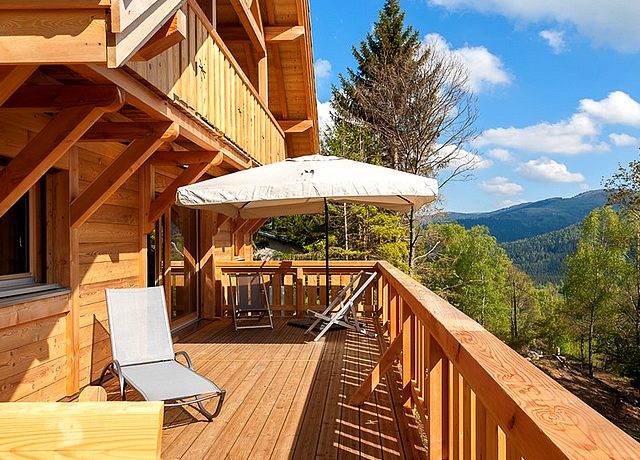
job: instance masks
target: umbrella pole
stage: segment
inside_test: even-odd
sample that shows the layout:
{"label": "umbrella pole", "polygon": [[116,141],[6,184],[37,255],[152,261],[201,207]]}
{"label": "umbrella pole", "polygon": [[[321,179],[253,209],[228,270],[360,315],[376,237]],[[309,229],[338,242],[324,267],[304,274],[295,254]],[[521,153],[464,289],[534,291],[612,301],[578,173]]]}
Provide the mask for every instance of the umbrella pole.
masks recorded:
{"label": "umbrella pole", "polygon": [[328,207],[328,203],[326,198],[324,198],[325,237],[325,258],[326,280],[326,292],[327,306],[330,305],[330,280],[329,257],[329,238]]}

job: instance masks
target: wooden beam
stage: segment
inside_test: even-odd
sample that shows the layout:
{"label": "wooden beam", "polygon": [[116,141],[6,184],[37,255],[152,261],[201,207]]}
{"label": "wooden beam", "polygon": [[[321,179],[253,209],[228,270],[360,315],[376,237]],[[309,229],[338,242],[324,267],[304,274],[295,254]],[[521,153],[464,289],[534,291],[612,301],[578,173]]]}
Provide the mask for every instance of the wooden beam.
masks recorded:
{"label": "wooden beam", "polygon": [[183,170],[177,178],[172,181],[162,193],[151,203],[147,225],[148,233],[152,230],[156,220],[160,218],[169,207],[174,203],[177,190],[180,187],[192,184],[199,180],[207,171],[211,165],[218,164],[222,161],[222,153],[217,152],[211,160],[212,161],[193,164]]}
{"label": "wooden beam", "polygon": [[217,234],[221,227],[227,223],[228,221],[232,220],[232,218],[226,215],[219,213],[218,213],[216,218],[215,227],[215,234]]}
{"label": "wooden beam", "polygon": [[0,66],[0,106],[2,106],[14,93],[35,71],[38,67],[38,65],[18,65],[14,66]]}
{"label": "wooden beam", "polygon": [[95,107],[76,107],[65,109],[57,114],[18,154],[0,173],[0,217],[18,201],[18,199],[25,193],[46,173],[103,114],[103,110]]}
{"label": "wooden beam", "polygon": [[167,143],[172,138],[178,137],[167,128],[170,124],[167,122],[97,122],[86,132],[80,141],[87,142],[102,142],[106,141],[113,142],[128,142],[134,139],[152,136],[161,136]]}
{"label": "wooden beam", "polygon": [[15,0],[0,0],[0,10],[6,9],[13,10],[18,9],[16,5],[19,5],[19,9],[35,9],[39,10],[46,9],[82,9],[105,8],[109,8],[111,4],[111,0],[22,0],[17,4]]}
{"label": "wooden beam", "polygon": [[242,0],[230,0],[231,5],[238,16],[241,23],[245,29],[256,51],[260,56],[264,56],[266,53],[266,47],[264,37],[260,27],[257,22],[250,9]]}
{"label": "wooden beam", "polygon": [[246,219],[238,218],[234,224],[233,229],[233,233],[237,233],[242,232],[242,230],[249,226],[252,222],[252,220],[250,219]]}
{"label": "wooden beam", "polygon": [[273,66],[275,70],[275,83],[278,89],[278,99],[280,107],[280,114],[286,120],[289,116],[287,96],[284,86],[284,78],[280,54],[278,46],[270,46],[271,51],[270,56],[273,60]]}
{"label": "wooden beam", "polygon": [[[219,150],[224,149],[226,153],[235,148],[223,139],[223,134],[198,121],[173,104],[167,103],[165,99],[157,94],[123,70],[119,69],[109,69],[103,66],[91,65],[84,65],[80,66],[70,66],[74,71],[97,84],[115,84],[125,92],[127,104],[131,104],[154,119],[175,121],[180,127],[180,136],[185,138],[204,150]],[[250,167],[250,159],[238,149],[233,151],[233,155],[244,160],[246,167]]]}
{"label": "wooden beam", "polygon": [[[76,229],[89,219],[98,208],[108,200],[111,196],[157,149],[165,141],[159,136],[152,136],[145,138],[137,139],[130,143],[124,150],[71,204],[71,212],[70,225]],[[170,124],[168,129],[173,129]]]}
{"label": "wooden beam", "polygon": [[68,107],[85,106],[94,106],[103,108],[107,112],[112,112],[121,108],[124,103],[124,94],[116,85],[25,85],[16,90],[3,106],[2,109],[10,109],[43,112],[56,112]]}
{"label": "wooden beam", "polygon": [[139,51],[132,56],[131,61],[147,61],[160,54],[166,50],[179,43],[187,37],[187,23],[186,16],[182,10],[177,10],[173,17],[164,24],[146,43]]}
{"label": "wooden beam", "polygon": [[269,219],[253,219],[253,223],[250,227],[246,229],[246,233],[249,234],[254,234],[258,229],[264,225],[264,223]]}
{"label": "wooden beam", "polygon": [[371,393],[373,393],[380,382],[381,378],[389,371],[394,363],[399,357],[402,351],[403,339],[402,331],[399,333],[381,357],[376,365],[353,395],[352,395],[347,404],[354,406],[358,406],[364,403]]}
{"label": "wooden beam", "polygon": [[[151,164],[158,165],[175,165],[179,166],[184,165],[189,165],[207,162],[212,164],[209,166],[217,166],[222,163],[224,157],[221,153],[214,151],[157,151],[150,159]],[[217,157],[219,160],[214,161]]]}
{"label": "wooden beam", "polygon": [[[184,0],[155,0],[150,7],[149,0],[125,0],[129,6],[138,5],[143,9],[135,20],[117,33],[110,34],[107,44],[107,66],[111,68],[119,67],[128,61],[132,55],[142,48],[147,42],[181,6]],[[122,3],[124,0],[116,0],[115,4]],[[114,6],[110,11],[114,12]]]}
{"label": "wooden beam", "polygon": [[107,33],[106,18],[106,9],[83,10],[79,9],[21,9],[22,2],[13,1],[13,9],[0,9],[0,22],[2,29],[0,36],[0,64],[43,64],[106,63],[106,50],[105,41]]}
{"label": "wooden beam", "polygon": [[285,133],[301,133],[313,128],[314,124],[313,120],[278,120],[278,123]]}
{"label": "wooden beam", "polygon": [[305,35],[305,26],[296,25],[294,26],[271,26],[265,27],[265,39],[267,43],[286,42],[293,41]]}

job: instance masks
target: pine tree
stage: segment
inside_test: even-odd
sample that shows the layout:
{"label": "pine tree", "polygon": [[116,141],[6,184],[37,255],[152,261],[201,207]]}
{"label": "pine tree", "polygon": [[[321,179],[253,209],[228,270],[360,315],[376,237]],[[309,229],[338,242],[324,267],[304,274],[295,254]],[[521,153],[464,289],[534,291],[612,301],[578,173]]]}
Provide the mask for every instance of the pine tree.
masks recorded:
{"label": "pine tree", "polygon": [[[352,46],[352,53],[358,65],[356,70],[347,69],[347,76],[339,75],[341,88],[333,87],[332,102],[333,108],[340,114],[344,115],[357,113],[361,116],[366,116],[364,109],[356,102],[357,85],[370,84],[375,77],[371,70],[378,64],[385,65],[394,65],[404,60],[413,58],[420,47],[419,32],[411,26],[405,27],[405,13],[401,10],[399,0],[387,0],[379,12],[378,21],[374,23],[373,32],[367,34],[365,39],[360,42],[359,50],[356,46]],[[336,118],[341,119],[340,115]]]}

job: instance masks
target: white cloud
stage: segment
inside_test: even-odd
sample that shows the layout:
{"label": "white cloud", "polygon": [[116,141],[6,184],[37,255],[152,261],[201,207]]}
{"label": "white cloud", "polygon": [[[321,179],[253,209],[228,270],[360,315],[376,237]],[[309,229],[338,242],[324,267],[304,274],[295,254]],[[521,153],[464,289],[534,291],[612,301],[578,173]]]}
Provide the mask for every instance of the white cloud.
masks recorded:
{"label": "white cloud", "polygon": [[609,148],[605,143],[596,143],[595,138],[600,132],[599,127],[591,118],[581,113],[573,115],[569,120],[564,120],[557,123],[541,123],[523,128],[510,127],[489,129],[483,132],[473,143],[476,148],[492,145],[532,152],[575,154],[599,151],[605,151]]}
{"label": "white cloud", "polygon": [[[493,163],[489,160],[477,154],[468,151],[464,149],[457,149],[457,150],[447,166],[447,169],[452,170],[463,167],[466,170],[480,170],[489,168]],[[440,150],[440,154],[444,156],[450,155],[456,148],[454,145],[447,145]]]}
{"label": "white cloud", "polygon": [[453,55],[457,59],[466,67],[469,75],[469,88],[476,93],[498,85],[507,85],[511,83],[512,79],[511,75],[506,71],[500,58],[491,53],[487,48],[481,46],[475,47],[466,46],[462,48],[452,49],[450,44],[439,34],[433,33],[425,36],[423,42],[440,53]]}
{"label": "white cloud", "polygon": [[541,182],[564,183],[572,183],[583,182],[585,179],[582,174],[569,172],[566,165],[544,157],[535,160],[531,160],[520,165],[516,170],[519,174],[528,179]]}
{"label": "white cloud", "polygon": [[587,191],[591,189],[591,187],[586,183],[583,183],[579,184],[579,189],[582,191]]}
{"label": "white cloud", "polygon": [[481,185],[482,189],[486,192],[491,194],[500,195],[509,195],[509,196],[521,194],[524,190],[522,186],[516,183],[510,182],[508,178],[500,176],[482,182]]}
{"label": "white cloud", "polygon": [[488,151],[487,154],[491,157],[503,162],[510,162],[514,160],[514,158],[508,150],[500,148],[496,148]]}
{"label": "white cloud", "polygon": [[318,115],[319,129],[320,133],[323,133],[326,128],[332,125],[333,122],[331,116],[333,110],[330,101],[322,102],[318,101],[317,106]]}
{"label": "white cloud", "polygon": [[640,139],[624,133],[619,134],[615,133],[609,134],[609,139],[617,146],[640,146]]}
{"label": "white cloud", "polygon": [[591,99],[582,99],[580,102],[580,108],[583,112],[600,121],[606,124],[621,124],[633,126],[640,126],[640,104],[627,94],[621,91],[614,91],[608,95],[605,99],[598,101]]}
{"label": "white cloud", "polygon": [[512,199],[508,199],[502,201],[498,203],[498,207],[501,208],[505,208],[513,206],[520,204],[526,203],[527,201],[522,199],[510,200]]}
{"label": "white cloud", "polygon": [[317,59],[314,63],[314,70],[316,78],[323,79],[329,78],[331,76],[332,66],[330,61],[323,59]]}
{"label": "white cloud", "polygon": [[546,40],[547,43],[552,49],[555,54],[560,54],[565,49],[566,45],[564,38],[564,32],[555,30],[544,30],[539,33],[540,37]]}
{"label": "white cloud", "polygon": [[448,9],[469,9],[489,13],[495,13],[525,23],[550,22],[561,25],[571,24],[581,34],[589,38],[595,45],[608,47],[625,52],[635,52],[640,51],[640,36],[637,32],[637,26],[640,21],[640,2],[632,0],[483,0],[429,0],[430,4],[444,7]]}

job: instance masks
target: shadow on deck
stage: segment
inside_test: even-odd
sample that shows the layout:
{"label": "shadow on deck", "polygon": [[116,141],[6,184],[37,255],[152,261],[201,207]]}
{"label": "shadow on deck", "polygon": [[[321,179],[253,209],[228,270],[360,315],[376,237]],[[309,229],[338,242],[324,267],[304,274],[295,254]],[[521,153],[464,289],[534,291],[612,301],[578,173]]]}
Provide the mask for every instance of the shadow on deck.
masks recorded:
{"label": "shadow on deck", "polygon": [[[347,401],[380,357],[379,341],[350,331],[331,331],[318,343],[310,342],[303,329],[288,326],[286,319],[277,318],[273,332],[267,329],[235,331],[229,320],[206,323],[193,332],[182,334],[176,341],[176,350],[185,350],[190,354],[197,370],[227,391],[227,397],[219,417],[209,423],[196,411],[190,408],[166,408],[162,445],[162,458],[242,458],[261,459],[359,458],[384,459],[414,458],[425,454],[424,448],[411,441],[419,439],[413,423],[408,423],[396,390],[390,392],[385,378],[365,404],[358,408],[347,405]],[[112,378],[106,386],[110,399],[118,399],[117,383]],[[127,393],[128,399],[140,399],[132,390]]]}

